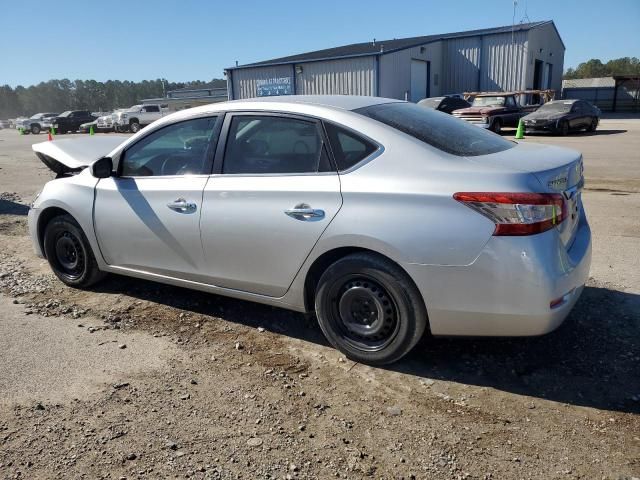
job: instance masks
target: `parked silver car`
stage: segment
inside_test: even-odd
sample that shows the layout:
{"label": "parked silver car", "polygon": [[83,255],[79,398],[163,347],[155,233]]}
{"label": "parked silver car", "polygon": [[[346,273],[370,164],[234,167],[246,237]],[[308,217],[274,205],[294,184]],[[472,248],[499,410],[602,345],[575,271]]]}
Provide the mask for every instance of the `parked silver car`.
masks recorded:
{"label": "parked silver car", "polygon": [[550,146],[515,143],[450,116],[406,102],[368,97],[332,96],[292,96],[220,103],[177,112],[160,120],[130,138],[112,136],[45,142],[33,146],[41,160],[59,174],[57,179],[47,183],[29,211],[29,226],[36,252],[47,258],[55,274],[69,286],[87,288],[109,272],[153,280],[301,311],[314,311],[328,340],[353,360],[374,364],[395,362],[412,349],[427,329],[434,335],[471,335],[524,336],[545,334],[560,325],[579,297],[589,273],[592,239],[581,201],[583,162],[579,152]]}

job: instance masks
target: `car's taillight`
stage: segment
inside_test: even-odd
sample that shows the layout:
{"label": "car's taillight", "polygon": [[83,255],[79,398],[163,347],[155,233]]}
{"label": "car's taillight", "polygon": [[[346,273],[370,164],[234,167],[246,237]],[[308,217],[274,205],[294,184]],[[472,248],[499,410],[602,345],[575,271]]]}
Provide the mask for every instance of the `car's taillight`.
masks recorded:
{"label": "car's taillight", "polygon": [[562,194],[532,193],[502,193],[480,192],[460,192],[454,194],[454,199],[462,203],[493,221],[496,226],[494,236],[519,236],[537,234],[548,230],[561,223],[566,217],[565,202]]}

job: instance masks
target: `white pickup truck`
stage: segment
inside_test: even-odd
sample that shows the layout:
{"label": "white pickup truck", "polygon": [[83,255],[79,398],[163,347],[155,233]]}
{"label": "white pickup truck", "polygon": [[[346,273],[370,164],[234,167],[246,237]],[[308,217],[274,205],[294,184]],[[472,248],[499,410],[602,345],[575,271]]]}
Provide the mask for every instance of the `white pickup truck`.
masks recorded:
{"label": "white pickup truck", "polygon": [[164,111],[159,104],[149,104],[145,105],[135,105],[125,110],[115,112],[112,116],[114,128],[117,132],[124,132],[128,131],[135,133],[145,126],[150,124],[168,113],[168,111]]}

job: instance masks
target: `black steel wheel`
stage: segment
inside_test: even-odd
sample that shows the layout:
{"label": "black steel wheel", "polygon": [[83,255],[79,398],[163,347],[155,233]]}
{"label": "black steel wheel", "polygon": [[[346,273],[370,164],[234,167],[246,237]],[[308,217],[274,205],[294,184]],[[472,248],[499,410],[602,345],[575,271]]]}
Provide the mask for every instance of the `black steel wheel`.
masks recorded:
{"label": "black steel wheel", "polygon": [[500,118],[496,118],[490,128],[494,133],[499,134],[501,133],[502,127],[502,121]]}
{"label": "black steel wheel", "polygon": [[598,124],[598,120],[597,118],[593,118],[591,122],[591,123],[587,129],[588,132],[595,132],[597,128]]}
{"label": "black steel wheel", "polygon": [[564,121],[560,123],[559,127],[559,131],[560,135],[565,136],[567,136],[569,133],[569,125],[567,121]]}
{"label": "black steel wheel", "polygon": [[427,316],[422,297],[407,274],[394,263],[381,256],[367,253],[357,253],[345,257],[332,264],[322,275],[317,286],[315,304],[317,317],[324,334],[331,343],[351,359],[370,364],[387,364],[398,360],[408,353],[421,338],[427,323]]}
{"label": "black steel wheel", "polygon": [[44,242],[44,250],[48,261],[55,275],[64,283],[70,286],[84,288],[93,284],[103,278],[104,274],[99,269],[89,243],[77,222],[69,214],[52,218],[45,227]]}

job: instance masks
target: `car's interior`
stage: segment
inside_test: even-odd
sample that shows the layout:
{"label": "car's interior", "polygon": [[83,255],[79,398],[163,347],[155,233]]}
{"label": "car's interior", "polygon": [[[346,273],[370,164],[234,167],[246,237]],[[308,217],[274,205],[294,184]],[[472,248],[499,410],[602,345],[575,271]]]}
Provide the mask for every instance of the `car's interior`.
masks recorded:
{"label": "car's interior", "polygon": [[288,118],[267,116],[263,117],[255,116],[238,116],[233,119],[229,132],[224,160],[223,173],[232,174],[300,173],[317,172],[322,145],[322,141],[315,123],[311,122]]}
{"label": "car's interior", "polygon": [[207,163],[207,151],[214,133],[215,118],[202,118],[179,123],[163,128],[141,140],[125,151],[121,172],[121,176],[161,176],[199,174],[203,174]]}

